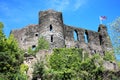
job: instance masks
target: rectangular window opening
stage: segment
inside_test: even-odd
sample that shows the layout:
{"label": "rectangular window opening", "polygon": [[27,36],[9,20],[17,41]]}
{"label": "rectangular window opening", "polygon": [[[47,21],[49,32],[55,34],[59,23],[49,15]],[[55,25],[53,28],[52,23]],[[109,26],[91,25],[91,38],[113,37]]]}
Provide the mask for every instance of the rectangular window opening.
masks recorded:
{"label": "rectangular window opening", "polygon": [[51,42],[53,42],[53,35],[51,35]]}
{"label": "rectangular window opening", "polygon": [[35,50],[36,49],[36,45],[32,45],[32,50]]}
{"label": "rectangular window opening", "polygon": [[85,43],[88,43],[88,34],[87,30],[85,30],[84,37]]}
{"label": "rectangular window opening", "polygon": [[50,25],[50,31],[54,30],[52,29],[52,25]]}

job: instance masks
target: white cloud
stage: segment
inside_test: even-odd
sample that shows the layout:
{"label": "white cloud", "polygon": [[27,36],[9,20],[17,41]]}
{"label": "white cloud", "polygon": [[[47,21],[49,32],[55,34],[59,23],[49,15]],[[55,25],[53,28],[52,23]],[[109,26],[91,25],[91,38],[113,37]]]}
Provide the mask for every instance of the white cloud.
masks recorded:
{"label": "white cloud", "polygon": [[76,11],[77,10],[85,4],[85,0],[76,0],[75,4],[74,5],[74,11]]}
{"label": "white cloud", "polygon": [[75,1],[71,0],[49,0],[47,4],[47,7],[50,8],[60,11],[71,10],[71,11],[75,11],[82,7],[87,1],[88,0],[73,0]]}
{"label": "white cloud", "polygon": [[67,7],[67,5],[68,7],[70,3],[69,0],[51,0],[48,7],[51,8],[56,9],[54,10],[62,11],[66,9]]}

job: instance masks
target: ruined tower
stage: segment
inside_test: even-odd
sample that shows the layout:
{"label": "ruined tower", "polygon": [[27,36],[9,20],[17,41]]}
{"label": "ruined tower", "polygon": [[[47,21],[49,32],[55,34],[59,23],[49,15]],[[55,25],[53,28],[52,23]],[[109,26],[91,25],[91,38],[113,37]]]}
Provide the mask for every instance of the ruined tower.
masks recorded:
{"label": "ruined tower", "polygon": [[50,44],[50,48],[59,48],[64,47],[65,43],[64,36],[64,29],[63,24],[62,13],[61,12],[57,12],[53,10],[50,10],[46,11],[40,11],[39,15],[39,19],[40,31],[39,32],[40,36],[42,36],[46,38],[49,42]]}
{"label": "ruined tower", "polygon": [[[60,48],[64,47],[68,48],[73,47],[77,48],[81,48],[89,53],[93,54],[96,53],[100,53],[102,54],[108,51],[112,50],[112,47],[110,39],[107,32],[107,27],[104,25],[100,24],[98,30],[98,32],[85,29],[79,28],[77,28],[73,26],[69,26],[63,23],[62,13],[52,10],[48,10],[44,11],[40,11],[39,14],[39,23],[36,25],[29,25],[24,28],[17,30],[13,30],[12,32],[17,40],[19,44],[19,46],[23,49],[28,50],[26,49],[30,48],[34,49],[37,45],[38,43],[38,39],[41,37],[43,37],[49,42],[50,46],[50,49],[56,48]],[[76,33],[76,41],[74,38],[74,33]]]}
{"label": "ruined tower", "polygon": [[100,24],[98,30],[98,31],[100,34],[99,33],[100,44],[102,47],[103,51],[109,51],[113,49],[112,46],[109,35],[108,35],[107,31],[107,27],[104,25]]}

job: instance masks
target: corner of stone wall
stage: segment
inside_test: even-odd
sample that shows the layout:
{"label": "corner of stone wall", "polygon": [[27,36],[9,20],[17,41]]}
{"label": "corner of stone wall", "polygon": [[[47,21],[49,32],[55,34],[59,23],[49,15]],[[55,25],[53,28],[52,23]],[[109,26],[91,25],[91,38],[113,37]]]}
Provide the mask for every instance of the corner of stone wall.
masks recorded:
{"label": "corner of stone wall", "polygon": [[104,52],[111,51],[113,51],[113,49],[111,41],[107,31],[107,27],[105,25],[101,24],[100,24],[98,29],[100,41],[100,43]]}

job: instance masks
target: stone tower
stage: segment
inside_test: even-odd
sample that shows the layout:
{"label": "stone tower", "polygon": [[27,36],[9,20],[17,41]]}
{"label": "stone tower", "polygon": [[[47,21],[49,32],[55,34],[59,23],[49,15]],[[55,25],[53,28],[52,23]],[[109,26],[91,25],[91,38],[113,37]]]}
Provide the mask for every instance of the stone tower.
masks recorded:
{"label": "stone tower", "polygon": [[100,23],[98,30],[98,32],[101,34],[99,36],[100,40],[100,44],[102,47],[103,51],[111,51],[113,48],[111,43],[110,38],[107,32],[107,27],[105,25],[101,24]]}
{"label": "stone tower", "polygon": [[39,15],[39,19],[40,31],[39,32],[40,36],[43,36],[44,37],[49,41],[51,49],[52,48],[59,48],[64,47],[65,43],[64,36],[64,29],[63,24],[62,13],[61,12],[57,12],[52,10],[47,10],[49,11],[40,11]]}

